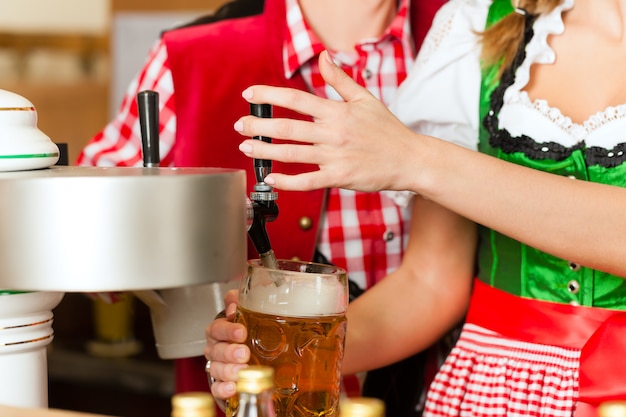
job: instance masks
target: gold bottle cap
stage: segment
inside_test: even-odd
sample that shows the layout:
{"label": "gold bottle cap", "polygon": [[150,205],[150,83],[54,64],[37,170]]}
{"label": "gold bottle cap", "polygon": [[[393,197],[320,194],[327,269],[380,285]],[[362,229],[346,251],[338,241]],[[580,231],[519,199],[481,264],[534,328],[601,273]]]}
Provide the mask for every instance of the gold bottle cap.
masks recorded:
{"label": "gold bottle cap", "polygon": [[214,400],[212,396],[207,392],[186,392],[173,395],[172,400],[172,417],[203,417],[214,416],[215,411]]}
{"label": "gold bottle cap", "polygon": [[598,415],[601,417],[626,417],[626,401],[609,401],[601,404],[598,408]]}
{"label": "gold bottle cap", "polygon": [[258,394],[264,391],[274,389],[274,368],[267,366],[262,366],[252,365],[243,369],[238,372],[237,391],[240,392],[245,392],[253,394]]}
{"label": "gold bottle cap", "polygon": [[340,401],[340,417],[383,417],[385,410],[384,402],[378,398],[361,397],[359,398],[345,398]]}

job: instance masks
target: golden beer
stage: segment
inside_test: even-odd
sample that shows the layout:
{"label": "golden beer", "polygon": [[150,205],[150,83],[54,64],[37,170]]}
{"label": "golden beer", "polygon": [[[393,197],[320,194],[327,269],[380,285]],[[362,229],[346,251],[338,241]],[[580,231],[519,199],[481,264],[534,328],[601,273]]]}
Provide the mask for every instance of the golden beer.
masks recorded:
{"label": "golden beer", "polygon": [[[275,387],[274,400],[277,417],[295,416],[300,417],[337,416],[340,393],[340,382],[346,329],[347,279],[344,270],[331,266],[279,260],[280,270],[269,270],[251,261],[248,274],[241,286],[236,321],[244,324],[248,330],[247,344],[251,351],[250,364],[272,366],[275,371]],[[231,399],[228,404],[227,415],[234,415],[237,405],[236,399]]]}

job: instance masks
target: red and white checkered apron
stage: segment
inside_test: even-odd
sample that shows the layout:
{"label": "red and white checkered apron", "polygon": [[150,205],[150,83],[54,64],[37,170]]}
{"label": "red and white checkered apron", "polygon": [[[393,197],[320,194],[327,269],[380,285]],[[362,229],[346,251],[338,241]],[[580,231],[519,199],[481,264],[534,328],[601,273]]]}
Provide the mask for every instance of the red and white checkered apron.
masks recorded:
{"label": "red and white checkered apron", "polygon": [[595,407],[603,401],[614,399],[626,399],[626,335],[626,312],[524,299],[493,288],[477,280],[466,322],[459,340],[437,375],[428,392],[425,416],[573,416],[596,416]]}

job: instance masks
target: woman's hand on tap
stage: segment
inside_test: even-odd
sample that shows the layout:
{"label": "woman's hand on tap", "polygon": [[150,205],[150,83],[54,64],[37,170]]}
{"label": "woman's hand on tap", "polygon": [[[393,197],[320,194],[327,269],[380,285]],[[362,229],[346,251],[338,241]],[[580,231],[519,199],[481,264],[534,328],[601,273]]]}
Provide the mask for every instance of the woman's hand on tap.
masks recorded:
{"label": "woman's hand on tap", "polygon": [[266,183],[279,189],[292,190],[308,190],[332,187],[368,191],[409,189],[406,179],[406,167],[416,168],[411,158],[415,155],[414,144],[416,136],[393,115],[382,102],[356,83],[342,70],[331,62],[326,51],[320,55],[319,63],[322,76],[342,96],[343,101],[325,99],[300,90],[259,85],[250,87],[241,94],[249,103],[266,103],[311,116],[313,121],[298,120],[286,118],[260,118],[248,115],[240,118],[233,128],[245,137],[265,136],[292,141],[271,144],[251,139],[243,141],[239,148],[246,156],[257,159],[275,160],[287,163],[303,163],[312,164],[311,172],[289,175],[273,172],[264,179]]}
{"label": "woman's hand on tap", "polygon": [[225,296],[225,317],[220,315],[204,329],[207,342],[204,352],[205,357],[210,363],[210,376],[212,377],[211,392],[216,399],[228,399],[237,393],[235,383],[239,369],[246,368],[250,357],[249,349],[244,343],[248,333],[244,325],[233,322],[237,304],[237,290],[229,290]]}

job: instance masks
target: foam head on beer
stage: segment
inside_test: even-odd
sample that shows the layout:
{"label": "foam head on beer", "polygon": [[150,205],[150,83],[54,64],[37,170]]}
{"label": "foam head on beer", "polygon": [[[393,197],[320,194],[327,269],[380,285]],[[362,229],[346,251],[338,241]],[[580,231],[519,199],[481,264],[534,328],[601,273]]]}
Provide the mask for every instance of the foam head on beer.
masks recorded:
{"label": "foam head on beer", "polygon": [[[336,277],[319,274],[265,269],[261,271],[255,271],[257,277],[254,283],[254,291],[241,291],[239,302],[243,308],[255,311],[261,311],[271,314],[306,317],[340,314],[346,312],[347,302],[346,288]],[[263,279],[259,279],[258,274],[264,274]]]}

